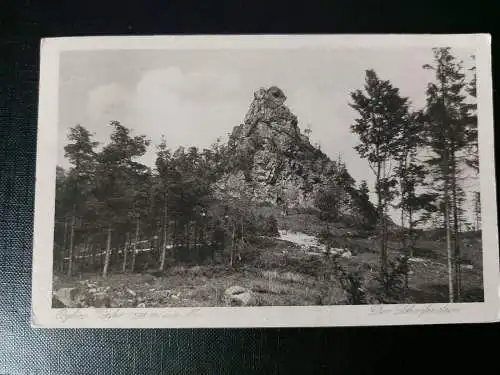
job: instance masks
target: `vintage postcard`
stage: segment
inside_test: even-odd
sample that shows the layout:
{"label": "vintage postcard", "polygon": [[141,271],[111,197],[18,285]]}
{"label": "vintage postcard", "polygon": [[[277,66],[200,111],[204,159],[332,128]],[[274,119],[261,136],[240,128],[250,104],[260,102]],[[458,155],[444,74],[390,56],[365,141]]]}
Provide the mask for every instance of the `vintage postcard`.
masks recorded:
{"label": "vintage postcard", "polygon": [[31,319],[34,327],[77,328],[288,327],[394,325],[492,322],[499,320],[499,259],[494,159],[490,35],[308,35],[214,36],[162,36],[50,38],[41,41],[41,57]]}

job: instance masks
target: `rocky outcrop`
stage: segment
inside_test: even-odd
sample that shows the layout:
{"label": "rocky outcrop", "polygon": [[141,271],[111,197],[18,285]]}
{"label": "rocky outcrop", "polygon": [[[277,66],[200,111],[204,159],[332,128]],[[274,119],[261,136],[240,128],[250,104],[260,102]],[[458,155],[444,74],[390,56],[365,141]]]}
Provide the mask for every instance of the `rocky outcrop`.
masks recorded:
{"label": "rocky outcrop", "polygon": [[[229,140],[228,146],[236,167],[220,179],[216,185],[216,190],[220,195],[229,194],[236,197],[243,192],[255,201],[276,204],[282,203],[289,208],[298,207],[313,207],[316,195],[319,191],[335,184],[339,186],[343,185],[342,179],[352,180],[344,166],[328,158],[323,152],[311,145],[308,137],[301,133],[297,118],[285,104],[287,98],[281,89],[274,86],[267,89],[261,88],[254,93],[254,98],[244,119],[244,123],[234,128]],[[352,195],[346,190],[342,196],[341,214],[355,213],[356,203]]]}

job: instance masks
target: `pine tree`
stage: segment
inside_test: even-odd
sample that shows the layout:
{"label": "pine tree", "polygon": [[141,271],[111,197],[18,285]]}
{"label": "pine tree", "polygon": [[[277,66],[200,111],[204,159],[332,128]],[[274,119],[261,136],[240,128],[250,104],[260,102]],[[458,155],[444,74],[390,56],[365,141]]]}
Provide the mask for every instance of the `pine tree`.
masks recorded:
{"label": "pine tree", "polygon": [[424,68],[435,71],[435,82],[429,84],[427,91],[426,117],[427,123],[427,139],[434,156],[428,160],[428,164],[434,168],[437,180],[441,182],[440,191],[444,206],[444,220],[446,233],[449,279],[449,296],[450,302],[454,302],[460,296],[460,291],[456,289],[457,281],[460,277],[460,267],[456,262],[460,258],[459,229],[459,190],[460,162],[461,154],[470,143],[471,106],[466,103],[464,92],[466,88],[465,76],[461,63],[456,61],[449,48],[434,48],[434,65],[425,65]]}
{"label": "pine tree", "polygon": [[377,208],[378,224],[381,240],[380,244],[381,250],[381,274],[385,279],[387,268],[387,211],[390,202],[393,198],[395,182],[393,178],[391,163],[395,155],[398,137],[402,127],[407,123],[408,113],[408,99],[399,95],[399,90],[388,81],[381,80],[373,70],[367,70],[364,91],[358,90],[351,93],[352,102],[350,106],[358,112],[359,116],[351,127],[351,131],[359,136],[360,142],[355,148],[362,158],[367,159],[376,179],[375,184],[375,191],[377,195]]}
{"label": "pine tree", "polygon": [[69,218],[72,212],[72,206],[71,197],[68,193],[67,172],[62,167],[56,166],[56,189],[55,212],[54,248],[54,265],[57,264],[60,272],[64,272],[64,259],[66,254],[68,238],[69,222],[70,222]]}
{"label": "pine tree", "polygon": [[407,255],[412,258],[416,239],[414,229],[419,220],[416,217],[420,210],[434,211],[433,203],[437,195],[428,192],[418,193],[418,191],[427,186],[425,179],[427,172],[424,165],[420,163],[418,156],[420,149],[425,145],[424,122],[424,115],[420,112],[408,113],[407,120],[402,127],[395,145],[395,158],[397,165],[394,171],[394,177],[398,179],[399,183],[399,188],[400,202],[397,206],[400,210],[401,227],[403,231],[402,242],[403,248],[409,248]]}
{"label": "pine tree", "polygon": [[162,243],[162,247],[159,270],[163,271],[164,269],[168,244],[168,229],[169,217],[168,213],[169,197],[169,189],[171,177],[171,155],[170,151],[167,147],[166,141],[163,136],[157,151],[156,168],[158,176],[157,193],[160,197],[159,201],[163,201],[162,208],[163,206],[163,212],[161,212]]}
{"label": "pine tree", "polygon": [[[477,173],[479,173],[479,147],[478,143],[477,120],[477,82],[476,67],[475,65],[469,70],[472,72],[473,76],[471,80],[467,85],[465,89],[471,98],[472,102],[467,105],[469,112],[467,119],[468,120],[466,128],[467,152],[466,164],[470,167]],[[475,64],[475,57],[472,56],[473,60]]]}
{"label": "pine tree", "polygon": [[[99,162],[96,175],[97,182],[94,193],[97,200],[95,209],[98,216],[97,225],[106,230],[107,235],[106,250],[106,262],[103,269],[107,271],[112,255],[107,253],[112,251],[111,236],[117,246],[124,245],[125,241],[125,233],[129,232],[139,225],[140,221],[145,215],[148,205],[148,195],[150,184],[150,169],[135,160],[145,154],[149,142],[144,135],[136,136],[130,136],[130,130],[117,121],[113,121],[109,124],[114,128],[111,137],[111,142],[107,144],[97,156]],[[134,259],[135,253],[131,255]]]}
{"label": "pine tree", "polygon": [[99,143],[92,140],[92,135],[84,126],[77,125],[71,128],[68,137],[70,143],[65,146],[65,155],[73,166],[68,172],[66,182],[70,201],[71,201],[71,222],[69,238],[69,260],[67,273],[70,276],[73,270],[73,255],[75,243],[75,234],[77,217],[81,218],[90,212],[86,203],[90,196],[95,183],[94,179],[96,164],[96,154],[95,149]]}

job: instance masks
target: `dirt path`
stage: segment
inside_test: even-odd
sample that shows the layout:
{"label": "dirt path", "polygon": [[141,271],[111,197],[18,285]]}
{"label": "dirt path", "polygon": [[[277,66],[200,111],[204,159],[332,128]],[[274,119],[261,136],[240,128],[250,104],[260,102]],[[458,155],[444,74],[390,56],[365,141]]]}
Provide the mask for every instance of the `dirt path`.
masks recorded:
{"label": "dirt path", "polygon": [[300,232],[293,232],[284,230],[280,230],[279,233],[280,237],[278,239],[286,241],[291,242],[299,246],[305,250],[309,250],[312,248],[316,248],[322,251],[326,251],[326,247],[319,243],[318,239],[314,236],[308,235],[304,233]]}
{"label": "dirt path", "polygon": [[[283,230],[279,230],[279,239],[285,241],[293,243],[297,245],[304,251],[309,255],[318,255],[326,253],[328,250],[325,245],[321,244],[317,238],[318,237],[313,236],[300,232],[295,232]],[[330,248],[329,253],[332,254],[342,254],[342,256],[350,258],[352,255],[351,251],[347,249],[337,248]]]}

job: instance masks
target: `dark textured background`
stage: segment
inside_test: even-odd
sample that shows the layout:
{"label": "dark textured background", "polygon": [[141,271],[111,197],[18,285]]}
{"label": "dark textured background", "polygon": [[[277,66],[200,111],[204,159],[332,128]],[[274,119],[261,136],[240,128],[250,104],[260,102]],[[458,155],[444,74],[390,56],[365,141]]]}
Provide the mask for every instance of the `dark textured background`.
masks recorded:
{"label": "dark textured background", "polygon": [[297,373],[304,374],[342,374],[400,372],[437,372],[435,362],[451,374],[471,367],[474,373],[482,373],[478,367],[491,362],[498,369],[494,354],[498,340],[498,325],[363,328],[216,330],[34,330],[30,328],[32,234],[38,89],[39,38],[50,36],[209,33],[450,33],[492,32],[497,15],[493,9],[493,1],[483,0],[480,7],[454,1],[398,1],[396,5],[381,1],[325,2],[328,6],[313,8],[310,1],[280,5],[275,1],[260,5],[255,1],[235,0],[225,7],[206,0],[200,5],[189,1],[175,2],[163,1],[161,6],[153,7],[152,2],[112,2],[39,1],[4,1],[0,1],[0,374],[242,374],[246,373],[279,374]]}

